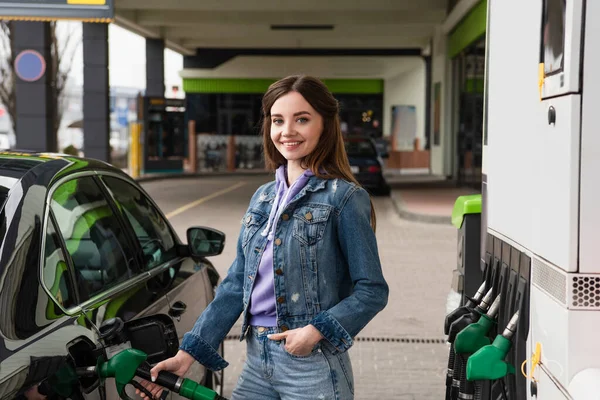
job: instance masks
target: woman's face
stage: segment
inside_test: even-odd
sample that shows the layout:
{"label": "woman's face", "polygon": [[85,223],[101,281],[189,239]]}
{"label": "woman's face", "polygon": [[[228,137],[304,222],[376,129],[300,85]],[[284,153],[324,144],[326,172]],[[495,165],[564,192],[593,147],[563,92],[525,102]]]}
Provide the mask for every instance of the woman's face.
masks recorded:
{"label": "woman's face", "polygon": [[287,161],[300,161],[314,150],[318,143],[323,130],[323,119],[298,92],[291,92],[276,100],[271,109],[271,138],[276,148],[284,157]]}

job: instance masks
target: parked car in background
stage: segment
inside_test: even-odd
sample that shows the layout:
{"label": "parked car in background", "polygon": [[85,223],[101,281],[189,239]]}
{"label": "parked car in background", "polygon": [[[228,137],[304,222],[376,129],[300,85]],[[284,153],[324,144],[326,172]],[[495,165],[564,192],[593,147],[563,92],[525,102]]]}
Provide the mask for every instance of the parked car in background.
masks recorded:
{"label": "parked car in background", "polygon": [[[225,237],[223,233],[209,228],[196,227],[188,230],[188,244],[182,243],[162,212],[140,186],[122,171],[100,161],[63,155],[2,151],[0,157],[0,300],[3,309],[0,318],[0,399],[15,399],[24,389],[34,386],[52,372],[52,357],[66,355],[66,344],[77,337],[85,336],[96,342],[96,329],[106,320],[115,317],[128,321],[138,317],[161,313],[173,316],[179,339],[191,329],[196,319],[212,300],[220,277],[206,257],[222,253]],[[207,373],[197,362],[189,375],[218,392],[222,391],[223,373]],[[116,399],[115,384],[106,386],[107,399]]]}
{"label": "parked car in background", "polygon": [[387,157],[386,153],[379,154],[373,140],[367,137],[354,137],[350,136],[344,138],[345,147],[349,160],[352,172],[360,184],[368,191],[372,194],[377,195],[389,196],[391,189],[383,174],[383,157]]}

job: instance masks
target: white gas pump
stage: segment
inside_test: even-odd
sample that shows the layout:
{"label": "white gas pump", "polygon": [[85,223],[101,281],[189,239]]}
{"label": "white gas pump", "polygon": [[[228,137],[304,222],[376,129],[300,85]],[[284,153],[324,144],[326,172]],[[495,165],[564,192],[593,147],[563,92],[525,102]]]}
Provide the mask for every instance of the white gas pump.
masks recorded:
{"label": "white gas pump", "polygon": [[[516,365],[516,377],[503,379],[504,388],[515,392],[510,398],[527,399],[599,399],[600,365],[600,265],[600,130],[597,126],[600,102],[597,92],[600,88],[600,23],[600,0],[488,0],[488,35],[486,83],[486,120],[484,130],[484,199],[488,234],[484,259],[498,294],[504,294],[504,318],[498,317],[498,331],[504,328],[507,316],[520,310],[519,326],[507,359]],[[520,299],[514,285],[525,285]],[[536,350],[541,365],[530,361]],[[520,346],[526,338],[525,350]],[[520,368],[528,377],[526,382]]]}

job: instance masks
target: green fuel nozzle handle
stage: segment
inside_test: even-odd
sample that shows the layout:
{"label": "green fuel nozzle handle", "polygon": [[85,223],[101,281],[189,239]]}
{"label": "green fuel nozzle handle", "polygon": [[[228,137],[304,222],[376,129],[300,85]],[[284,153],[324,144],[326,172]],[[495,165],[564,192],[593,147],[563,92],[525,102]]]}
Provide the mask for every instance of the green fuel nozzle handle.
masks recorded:
{"label": "green fuel nozzle handle", "polygon": [[511,339],[516,329],[519,316],[518,310],[513,316],[502,335],[498,335],[492,344],[483,347],[470,357],[467,362],[467,378],[469,381],[488,380],[495,380],[504,377],[510,373],[515,373],[514,366],[504,361],[507,354],[511,347],[512,343]]}
{"label": "green fuel nozzle handle", "polygon": [[501,297],[499,294],[490,307],[487,313],[482,315],[477,322],[472,323],[457,334],[454,344],[454,349],[456,354],[471,354],[476,352],[484,346],[490,345],[491,341],[487,336],[492,326],[500,304]]}
{"label": "green fuel nozzle handle", "polygon": [[106,362],[102,358],[98,362],[97,370],[99,376],[104,379],[111,377],[115,379],[116,388],[118,393],[121,398],[128,398],[125,392],[125,387],[135,378],[137,370],[146,360],[147,356],[143,351],[129,348],[120,352]]}
{"label": "green fuel nozzle handle", "polygon": [[[102,378],[113,377],[115,378],[118,394],[124,399],[128,399],[125,390],[125,386],[132,382],[133,378],[137,376],[149,381],[151,380],[149,364],[145,363],[147,356],[144,352],[134,349],[125,349],[116,355],[107,362],[100,361],[98,365],[99,374]],[[185,398],[192,400],[216,400],[221,398],[217,393],[189,379],[186,379],[167,371],[161,371],[153,382]]]}

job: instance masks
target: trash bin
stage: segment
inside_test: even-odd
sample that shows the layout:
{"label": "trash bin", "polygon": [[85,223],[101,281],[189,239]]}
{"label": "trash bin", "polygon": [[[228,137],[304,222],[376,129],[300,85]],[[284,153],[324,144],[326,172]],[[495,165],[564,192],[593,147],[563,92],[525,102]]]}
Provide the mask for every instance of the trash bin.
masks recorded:
{"label": "trash bin", "polygon": [[454,270],[453,277],[452,289],[460,298],[460,305],[464,304],[466,300],[465,295],[473,296],[477,291],[483,280],[483,276],[480,265],[481,231],[481,221],[482,199],[481,194],[459,196],[455,203],[452,214],[452,224],[458,229],[457,242],[457,269]]}

